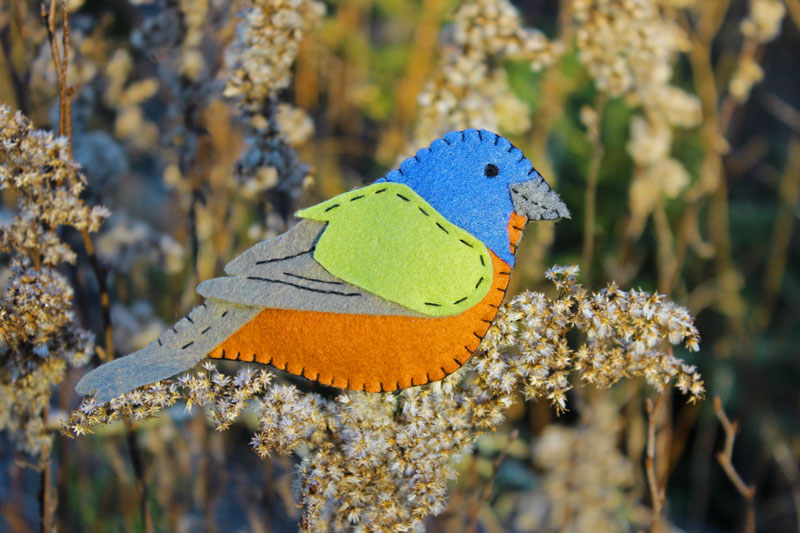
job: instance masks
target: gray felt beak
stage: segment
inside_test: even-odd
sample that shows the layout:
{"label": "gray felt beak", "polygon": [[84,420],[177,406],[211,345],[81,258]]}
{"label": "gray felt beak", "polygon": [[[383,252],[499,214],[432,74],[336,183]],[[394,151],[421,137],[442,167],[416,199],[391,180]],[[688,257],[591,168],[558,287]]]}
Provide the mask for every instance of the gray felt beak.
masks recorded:
{"label": "gray felt beak", "polygon": [[529,221],[546,220],[556,220],[562,218],[571,218],[570,212],[557,193],[553,191],[547,183],[542,178],[537,176],[536,178],[523,182],[511,184],[509,188],[515,212],[520,215],[527,217]]}

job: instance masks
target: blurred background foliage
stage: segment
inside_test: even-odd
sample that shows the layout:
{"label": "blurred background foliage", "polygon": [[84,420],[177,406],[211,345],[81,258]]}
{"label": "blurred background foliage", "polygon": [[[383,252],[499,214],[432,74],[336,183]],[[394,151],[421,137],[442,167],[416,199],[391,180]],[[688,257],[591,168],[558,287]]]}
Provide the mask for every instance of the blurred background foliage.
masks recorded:
{"label": "blurred background foliage", "polygon": [[[710,397],[719,396],[727,413],[740,424],[732,461],[745,483],[754,485],[754,523],[757,531],[797,531],[800,526],[800,320],[800,202],[800,2],[796,0],[547,0],[507,3],[502,0],[362,0],[277,2],[297,11],[286,33],[257,33],[275,22],[247,19],[244,0],[68,0],[70,57],[66,75],[71,90],[73,154],[87,178],[86,203],[106,205],[112,213],[95,238],[96,253],[109,278],[112,348],[120,355],[145,345],[196,302],[196,282],[221,274],[225,262],[251,244],[286,231],[295,209],[371,181],[448,129],[480,127],[499,130],[521,148],[572,209],[572,221],[528,227],[509,294],[528,288],[550,291],[542,275],[553,264],[579,263],[585,284],[596,289],[608,282],[665,293],[696,316],[703,341],[699,354],[680,353],[703,373]],[[645,465],[648,423],[645,399],[655,396],[642,382],[628,380],[603,393],[575,384],[561,417],[545,402],[515,402],[499,431],[479,438],[473,452],[460,461],[446,511],[425,521],[428,531],[622,531],[653,527]],[[54,522],[61,531],[293,531],[299,517],[292,493],[293,456],[260,460],[247,445],[257,421],[245,417],[223,434],[209,428],[202,413],[173,408],[165,415],[137,426],[134,443],[121,425],[111,425],[86,439],[56,437],[53,446]],[[748,530],[747,501],[716,461],[725,437],[710,401],[687,405],[679,394],[664,397],[655,443],[659,484],[666,488],[663,527],[687,531]],[[0,7],[0,101],[23,111],[37,127],[59,131],[59,81],[39,3],[26,0],[2,0]],[[0,439],[0,530],[38,530],[40,475],[6,430]],[[78,261],[59,270],[73,283],[75,319],[103,340],[105,326],[98,285],[78,232],[66,228],[60,236],[79,253]],[[78,402],[72,387],[84,370],[71,368],[54,392],[47,424],[50,432]],[[0,222],[10,216],[15,202],[1,190]],[[132,464],[125,447],[136,444],[144,466]],[[149,521],[141,511],[141,494],[146,494]],[[11,276],[5,261],[0,282]]]}

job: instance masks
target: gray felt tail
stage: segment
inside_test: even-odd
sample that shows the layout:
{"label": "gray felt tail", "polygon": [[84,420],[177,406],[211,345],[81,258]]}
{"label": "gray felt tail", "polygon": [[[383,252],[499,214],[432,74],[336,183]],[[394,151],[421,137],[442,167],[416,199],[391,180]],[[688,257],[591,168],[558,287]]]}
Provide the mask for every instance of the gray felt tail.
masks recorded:
{"label": "gray felt tail", "polygon": [[231,304],[208,300],[205,304],[195,307],[190,313],[161,335],[159,339],[136,352],[102,365],[84,376],[77,384],[76,391],[82,395],[89,395],[93,393],[96,401],[103,403],[132,390],[173,376],[193,367],[210,352],[259,312],[259,308]]}

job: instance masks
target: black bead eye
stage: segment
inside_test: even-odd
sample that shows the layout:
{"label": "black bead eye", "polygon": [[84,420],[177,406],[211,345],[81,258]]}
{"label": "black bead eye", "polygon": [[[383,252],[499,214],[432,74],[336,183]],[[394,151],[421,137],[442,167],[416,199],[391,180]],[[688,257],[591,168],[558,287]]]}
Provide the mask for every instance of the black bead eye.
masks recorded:
{"label": "black bead eye", "polygon": [[484,175],[487,177],[491,178],[496,177],[499,173],[499,168],[495,165],[490,163],[485,166],[484,171]]}

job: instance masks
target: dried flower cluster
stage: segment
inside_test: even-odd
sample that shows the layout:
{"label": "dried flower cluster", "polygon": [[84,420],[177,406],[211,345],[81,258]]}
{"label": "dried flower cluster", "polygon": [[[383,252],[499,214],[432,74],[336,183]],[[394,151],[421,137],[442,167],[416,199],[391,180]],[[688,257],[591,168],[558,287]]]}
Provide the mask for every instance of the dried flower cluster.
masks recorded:
{"label": "dried flower cluster", "polygon": [[229,73],[223,94],[239,102],[246,127],[252,132],[248,148],[236,164],[236,176],[244,197],[255,199],[272,190],[277,192],[283,211],[288,211],[291,203],[303,191],[310,168],[301,162],[291,145],[302,144],[313,132],[313,125],[305,112],[285,104],[279,105],[277,98],[279,91],[288,87],[291,81],[291,70],[305,31],[317,25],[325,11],[324,5],[314,0],[286,0],[274,1],[256,0],[244,11],[235,42],[227,51],[226,62]]}
{"label": "dried flower cluster", "polygon": [[88,207],[79,197],[85,185],[78,166],[70,160],[66,140],[35,129],[27,118],[5,105],[0,105],[0,190],[17,203],[17,214],[0,227],[0,251],[10,256],[10,277],[3,288],[0,298],[0,429],[7,429],[19,448],[32,455],[46,458],[51,447],[51,435],[47,429],[46,410],[50,400],[50,387],[63,379],[67,364],[83,365],[94,351],[94,337],[77,324],[72,312],[73,291],[67,280],[57,269],[62,263],[74,263],[77,255],[61,238],[58,230],[65,225],[87,232],[95,232],[109,213],[102,207]]}
{"label": "dried flower cluster", "polygon": [[276,92],[289,86],[291,79],[291,68],[295,60],[304,32],[320,20],[325,11],[324,4],[314,0],[255,0],[252,6],[246,9],[242,17],[242,27],[237,35],[238,41],[228,50],[231,73],[226,82],[225,97],[242,97],[244,105],[258,107]]}
{"label": "dried flower cluster", "polygon": [[[741,22],[740,29],[743,36],[751,42],[763,45],[773,40],[778,35],[786,10],[784,4],[778,0],[751,0],[748,16]],[[741,56],[736,69],[729,83],[729,90],[732,96],[740,103],[746,101],[754,85],[763,80],[764,72],[754,56],[746,47]]]}
{"label": "dried flower cluster", "polygon": [[627,231],[635,238],[641,233],[647,218],[665,198],[675,198],[691,181],[682,163],[671,156],[673,128],[686,128],[698,125],[701,119],[700,103],[696,97],[672,85],[673,64],[679,53],[688,51],[689,40],[677,23],[663,16],[656,0],[578,0],[573,3],[575,20],[577,24],[577,44],[581,60],[599,91],[610,96],[625,96],[632,105],[644,109],[644,115],[635,117],[631,123],[631,138],[627,150],[636,164],[635,177],[630,189],[631,222]]}
{"label": "dried flower cluster", "polygon": [[647,512],[631,495],[634,478],[634,466],[629,458],[622,455],[618,443],[621,421],[614,405],[606,400],[598,400],[587,407],[587,412],[581,414],[581,422],[576,428],[558,424],[548,426],[536,443],[533,450],[534,462],[544,472],[540,489],[531,494],[525,502],[526,506],[537,510],[536,500],[546,502],[546,511],[537,516],[523,509],[516,521],[527,530],[580,532],[587,531],[602,533],[628,530],[631,525],[646,526]]}
{"label": "dried flower cluster", "polygon": [[454,16],[454,28],[449,41],[444,43],[439,63],[418,98],[421,107],[415,131],[414,145],[418,147],[450,130],[477,127],[513,134],[522,133],[530,128],[529,110],[526,104],[515,95],[509,86],[505,70],[501,66],[501,62],[508,59],[528,60],[535,71],[555,63],[563,47],[557,42],[551,43],[539,30],[523,27],[517,9],[507,0],[467,0],[460,5]]}
{"label": "dried flower cluster", "polygon": [[[670,345],[682,343],[696,351],[699,339],[688,312],[659,296],[638,291],[624,292],[613,286],[593,294],[576,283],[577,267],[554,267],[548,274],[560,293],[554,300],[537,293],[524,292],[502,307],[480,350],[463,369],[436,383],[389,394],[342,392],[335,401],[285,385],[270,386],[269,374],[241,372],[232,380],[221,375],[209,363],[197,377],[184,377],[139,389],[102,406],[89,399],[72,416],[65,430],[76,435],[122,415],[145,418],[185,397],[188,404],[210,405],[216,427],[225,428],[239,415],[246,399],[257,397],[261,422],[251,444],[260,456],[297,450],[303,458],[299,468],[298,503],[303,509],[303,528],[313,531],[327,527],[344,528],[356,523],[374,530],[407,530],[415,528],[426,515],[439,513],[445,506],[448,480],[454,476],[453,463],[479,434],[496,429],[519,388],[530,398],[547,398],[560,410],[565,409],[570,374],[575,372],[585,381],[604,388],[623,378],[642,377],[659,390],[672,382],[694,401],[704,394],[703,383],[695,369],[672,355]],[[575,328],[587,338],[577,349],[570,348],[566,334]]]}

